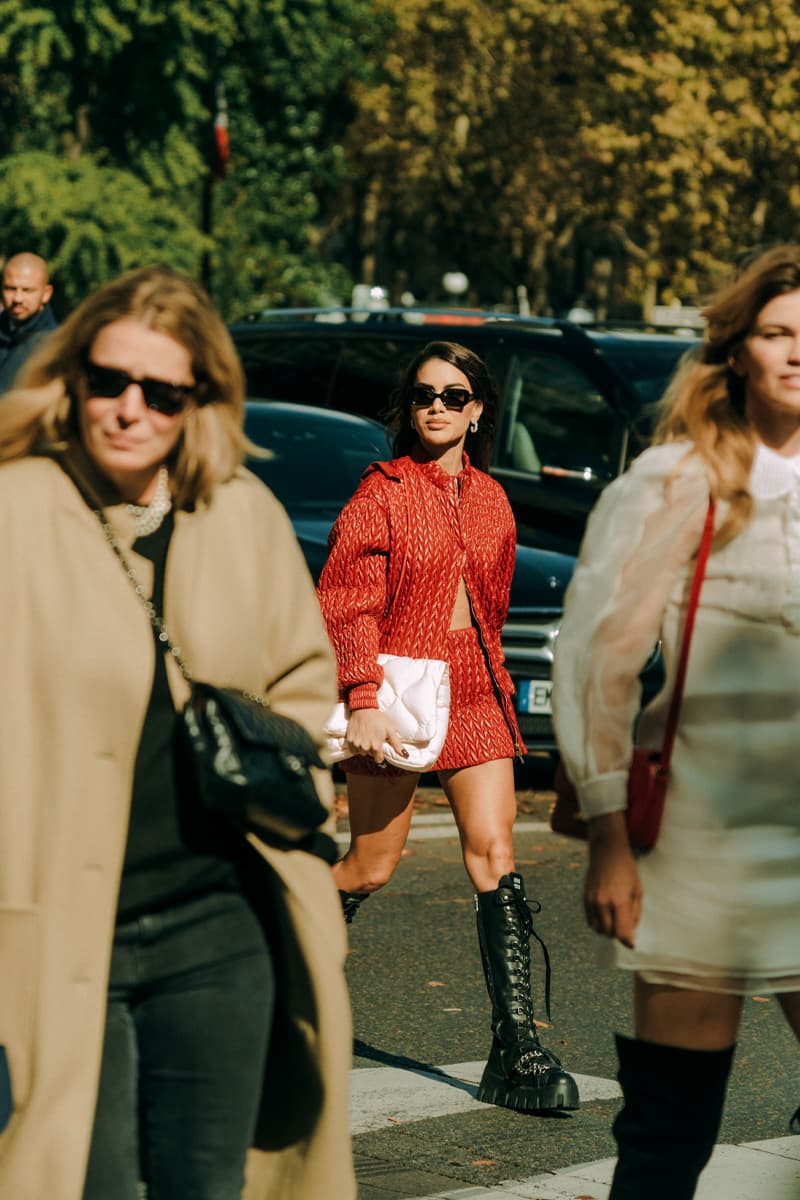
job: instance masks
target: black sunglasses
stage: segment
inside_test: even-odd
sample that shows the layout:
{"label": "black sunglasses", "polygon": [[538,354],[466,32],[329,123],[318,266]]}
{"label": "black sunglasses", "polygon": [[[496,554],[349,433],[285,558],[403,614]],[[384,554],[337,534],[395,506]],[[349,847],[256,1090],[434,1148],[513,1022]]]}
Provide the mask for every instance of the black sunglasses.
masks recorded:
{"label": "black sunglasses", "polygon": [[101,365],[86,359],[84,370],[89,395],[105,399],[118,398],[132,383],[140,387],[147,408],[167,416],[177,416],[194,397],[196,385],[180,385],[149,377],[135,378],[123,370]]}
{"label": "black sunglasses", "polygon": [[437,393],[432,386],[423,384],[414,384],[412,391],[411,404],[415,407],[430,407],[438,397],[446,409],[461,411],[473,397],[473,393],[460,386],[449,386]]}

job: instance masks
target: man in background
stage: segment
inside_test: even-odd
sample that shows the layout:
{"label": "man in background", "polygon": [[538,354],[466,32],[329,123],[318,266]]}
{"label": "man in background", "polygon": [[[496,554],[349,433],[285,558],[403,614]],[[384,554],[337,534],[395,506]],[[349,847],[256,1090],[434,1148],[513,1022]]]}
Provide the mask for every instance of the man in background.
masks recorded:
{"label": "man in background", "polygon": [[2,294],[3,310],[0,314],[0,394],[9,389],[17,372],[41,338],[57,325],[49,306],[53,288],[49,281],[48,268],[45,260],[36,254],[25,252],[11,256],[4,265],[2,276]]}

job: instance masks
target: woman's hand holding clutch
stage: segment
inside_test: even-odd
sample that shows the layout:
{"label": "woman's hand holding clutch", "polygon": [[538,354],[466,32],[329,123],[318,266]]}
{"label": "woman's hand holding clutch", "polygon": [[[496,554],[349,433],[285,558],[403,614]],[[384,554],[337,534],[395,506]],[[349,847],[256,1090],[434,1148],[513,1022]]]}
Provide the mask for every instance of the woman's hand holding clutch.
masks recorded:
{"label": "woman's hand holding clutch", "polygon": [[388,743],[396,753],[404,757],[408,757],[408,752],[404,747],[396,730],[386,715],[378,709],[358,709],[352,712],[347,725],[346,742],[354,754],[371,756],[378,765],[384,765],[384,744]]}

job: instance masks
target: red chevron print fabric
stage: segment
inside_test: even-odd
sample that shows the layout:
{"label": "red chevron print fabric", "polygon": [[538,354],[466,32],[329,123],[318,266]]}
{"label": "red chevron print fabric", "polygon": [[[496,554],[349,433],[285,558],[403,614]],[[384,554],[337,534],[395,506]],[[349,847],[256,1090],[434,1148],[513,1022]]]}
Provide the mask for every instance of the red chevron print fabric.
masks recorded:
{"label": "red chevron print fabric", "polygon": [[[500,635],[507,611],[516,540],[513,517],[502,487],[467,461],[457,477],[446,474],[434,461],[418,462],[406,456],[370,466],[352,500],[344,507],[330,534],[330,555],[319,581],[318,594],[338,663],[340,692],[352,708],[377,707],[376,692],[383,676],[376,660],[379,652],[446,659],[451,665],[451,726],[438,767],[443,770],[513,755],[515,743],[524,751],[511,701],[513,686],[503,664]],[[459,581],[463,576],[475,622],[472,630],[449,632]]]}

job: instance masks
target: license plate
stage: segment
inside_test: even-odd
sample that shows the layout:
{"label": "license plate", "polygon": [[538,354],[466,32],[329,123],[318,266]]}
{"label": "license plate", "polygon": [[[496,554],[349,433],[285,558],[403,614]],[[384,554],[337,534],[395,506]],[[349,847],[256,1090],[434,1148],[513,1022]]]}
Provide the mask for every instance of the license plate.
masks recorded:
{"label": "license plate", "polygon": [[521,713],[542,714],[548,715],[552,713],[551,702],[552,681],[546,680],[524,680],[519,683],[517,694],[517,711]]}

